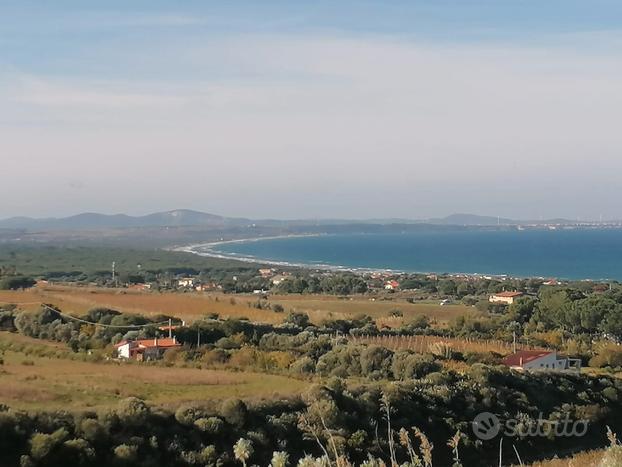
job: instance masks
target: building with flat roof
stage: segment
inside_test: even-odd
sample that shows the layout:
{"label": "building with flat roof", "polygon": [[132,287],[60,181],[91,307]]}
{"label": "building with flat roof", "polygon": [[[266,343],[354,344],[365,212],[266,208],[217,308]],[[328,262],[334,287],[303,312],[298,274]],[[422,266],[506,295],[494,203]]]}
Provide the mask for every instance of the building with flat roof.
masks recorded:
{"label": "building with flat roof", "polygon": [[556,351],[542,350],[521,350],[504,358],[503,364],[515,370],[542,371],[579,371],[581,367],[581,361],[578,359],[573,359],[566,357],[559,356]]}

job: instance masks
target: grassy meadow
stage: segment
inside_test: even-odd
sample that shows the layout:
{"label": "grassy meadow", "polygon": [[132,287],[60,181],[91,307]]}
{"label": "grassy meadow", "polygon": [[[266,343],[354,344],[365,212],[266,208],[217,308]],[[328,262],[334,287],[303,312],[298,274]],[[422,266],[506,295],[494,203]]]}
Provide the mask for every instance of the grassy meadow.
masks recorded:
{"label": "grassy meadow", "polygon": [[111,361],[92,362],[76,359],[64,345],[25,337],[0,331],[0,347],[15,349],[3,351],[3,364],[0,368],[0,401],[14,408],[27,409],[72,409],[97,408],[113,406],[120,400],[131,396],[138,397],[153,404],[164,406],[176,406],[183,402],[223,399],[234,397],[250,400],[277,398],[299,393],[307,386],[307,382],[283,376],[245,372],[236,372],[212,369],[184,368]]}

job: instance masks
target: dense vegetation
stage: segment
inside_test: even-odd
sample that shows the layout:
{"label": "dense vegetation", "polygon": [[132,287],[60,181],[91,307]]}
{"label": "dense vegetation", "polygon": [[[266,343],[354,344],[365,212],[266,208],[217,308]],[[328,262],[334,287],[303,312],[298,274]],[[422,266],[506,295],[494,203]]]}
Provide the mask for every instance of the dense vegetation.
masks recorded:
{"label": "dense vegetation", "polygon": [[194,254],[156,249],[143,249],[82,247],[30,246],[6,245],[0,247],[0,275],[18,272],[19,274],[44,278],[78,282],[99,281],[103,278],[110,279],[112,262],[115,261],[120,284],[131,281],[133,276],[142,276],[142,280],[154,278],[158,275],[168,275],[172,278],[177,274],[198,274],[202,271],[211,271],[233,273],[258,270],[255,265],[232,260],[199,256]]}
{"label": "dense vegetation", "polygon": [[[548,420],[561,420],[568,414],[571,418],[589,420],[590,430],[580,444],[604,443],[605,424],[620,429],[621,406],[618,399],[622,386],[618,380],[553,374],[541,376],[511,374],[507,369],[476,365],[465,375],[440,372],[403,383],[350,385],[339,379],[331,379],[322,385],[313,385],[299,398],[283,401],[270,401],[249,405],[237,399],[202,405],[182,405],[174,413],[150,408],[138,399],[124,400],[116,410],[73,414],[63,412],[26,414],[5,408],[0,414],[0,464],[35,466],[64,465],[143,465],[147,466],[230,465],[235,461],[234,446],[240,438],[246,439],[250,463],[267,466],[277,450],[286,453],[294,464],[307,453],[317,456],[324,454],[320,446],[331,446],[327,450],[332,457],[334,451],[358,463],[363,461],[370,455],[390,461],[386,413],[387,405],[393,430],[417,428],[427,434],[434,447],[434,465],[449,465],[452,452],[446,446],[447,441],[459,430],[461,460],[467,465],[482,465],[485,461],[492,462],[498,451],[497,443],[477,441],[470,432],[470,422],[479,412],[490,411],[507,418],[515,418],[528,427],[541,415]],[[564,449],[577,441],[570,439],[525,438],[512,440],[525,459],[532,453]],[[406,447],[395,441],[393,448],[398,463],[410,458]],[[515,458],[508,445],[505,458]]]}

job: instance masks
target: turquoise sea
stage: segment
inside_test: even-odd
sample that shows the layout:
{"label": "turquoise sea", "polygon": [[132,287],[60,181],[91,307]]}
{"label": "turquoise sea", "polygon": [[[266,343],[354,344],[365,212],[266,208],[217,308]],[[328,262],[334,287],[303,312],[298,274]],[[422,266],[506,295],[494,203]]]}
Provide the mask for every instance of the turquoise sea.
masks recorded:
{"label": "turquoise sea", "polygon": [[496,231],[468,230],[450,231],[446,230],[385,234],[343,234],[300,237],[289,237],[219,244],[211,247],[211,251],[233,256],[257,260],[268,260],[297,264],[339,266],[349,268],[374,269],[388,269],[411,272],[470,273],[524,277],[546,277],[572,279],[611,279],[622,280],[622,229],[577,229],[573,230],[528,230]]}

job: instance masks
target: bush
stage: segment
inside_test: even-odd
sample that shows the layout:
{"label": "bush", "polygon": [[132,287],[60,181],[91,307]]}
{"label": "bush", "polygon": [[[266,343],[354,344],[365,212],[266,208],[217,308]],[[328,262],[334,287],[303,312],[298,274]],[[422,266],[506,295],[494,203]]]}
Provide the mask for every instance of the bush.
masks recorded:
{"label": "bush", "polygon": [[114,455],[120,460],[126,462],[131,462],[136,461],[138,448],[134,445],[122,444],[114,448]]}
{"label": "bush", "polygon": [[428,354],[411,353],[410,351],[400,351],[393,356],[392,369],[393,377],[396,379],[406,380],[416,378],[421,378],[440,369],[440,365],[436,363],[432,355]]}
{"label": "bush", "polygon": [[197,428],[202,431],[214,436],[221,434],[224,430],[225,423],[220,418],[216,417],[211,417],[207,418],[201,418],[197,419],[194,423]]}
{"label": "bush", "polygon": [[175,413],[175,418],[180,424],[188,426],[195,424],[195,420],[199,419],[204,415],[203,410],[195,406],[191,405],[187,405],[183,404],[177,409]]}
{"label": "bush", "polygon": [[37,283],[34,279],[30,277],[18,276],[10,276],[12,277],[7,277],[0,280],[0,290],[14,290],[33,287]]}
{"label": "bush", "polygon": [[315,369],[315,361],[309,357],[305,356],[297,360],[290,365],[290,372],[293,374],[310,374],[314,373]]}
{"label": "bush", "polygon": [[224,401],[221,407],[221,411],[220,412],[226,422],[238,428],[242,428],[246,421],[248,410],[244,402],[238,399],[229,399]]}
{"label": "bush", "polygon": [[62,427],[51,434],[39,433],[35,433],[32,437],[30,441],[31,448],[30,453],[31,457],[38,460],[50,456],[51,452],[67,438],[68,434],[67,430]]}
{"label": "bush", "polygon": [[150,410],[146,403],[142,400],[134,397],[130,397],[120,401],[116,412],[120,420],[124,423],[132,425],[139,425],[145,423],[146,420],[150,413]]}
{"label": "bush", "polygon": [[593,367],[613,367],[613,368],[622,366],[622,349],[616,346],[608,346],[601,349],[598,354],[591,358],[588,364]]}

